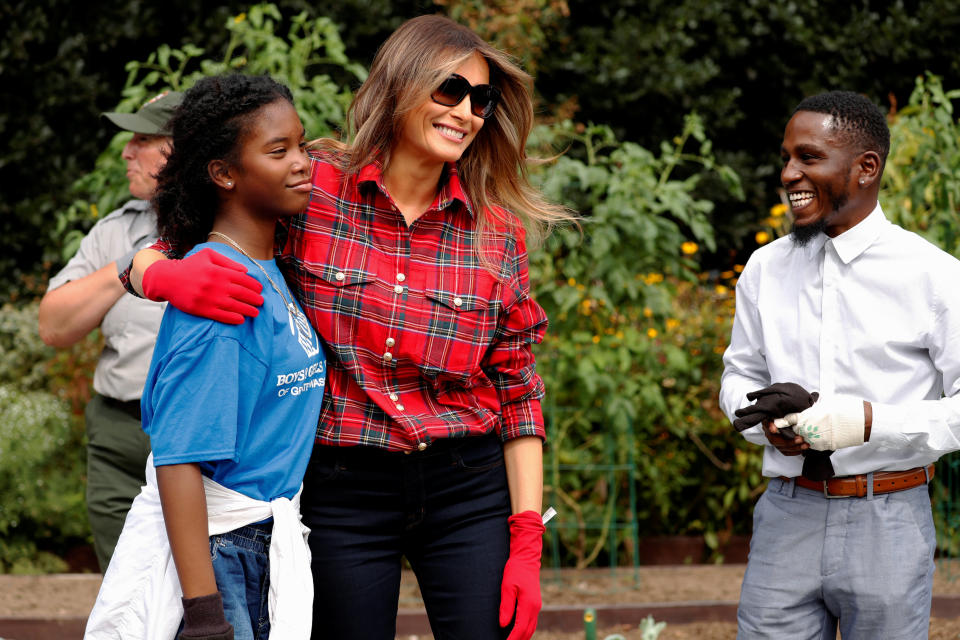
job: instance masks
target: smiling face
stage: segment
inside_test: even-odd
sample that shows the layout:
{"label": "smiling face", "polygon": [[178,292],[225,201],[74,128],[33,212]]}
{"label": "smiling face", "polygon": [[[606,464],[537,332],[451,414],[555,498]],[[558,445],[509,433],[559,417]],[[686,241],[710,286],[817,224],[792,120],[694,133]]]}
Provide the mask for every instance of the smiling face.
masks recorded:
{"label": "smiling face", "polygon": [[242,140],[234,190],[234,202],[258,216],[281,217],[294,215],[304,209],[309,200],[311,189],[309,170],[310,162],[305,150],[304,129],[293,105],[285,99],[280,99],[264,106],[252,115],[253,124]]}
{"label": "smiling face", "polygon": [[[468,94],[459,104],[451,107],[438,104],[428,96],[419,106],[408,114],[402,123],[400,133],[392,152],[398,157],[413,158],[424,164],[442,164],[459,160],[484,124],[484,119],[471,114],[471,102]],[[489,66],[479,54],[475,53],[454,71],[465,78],[473,85],[489,83]]]}
{"label": "smiling face", "polygon": [[129,182],[129,188],[131,195],[138,199],[147,200],[151,199],[157,187],[157,181],[156,177],[165,164],[171,149],[169,136],[149,135],[141,133],[134,133],[133,138],[124,146],[122,157],[126,162],[127,166],[126,175]]}
{"label": "smiling face", "polygon": [[845,137],[834,130],[832,115],[800,110],[791,119],[786,128],[781,148],[782,167],[781,182],[787,192],[794,219],[794,237],[802,243],[821,230],[833,238],[854,226],[869,214],[873,207],[861,197],[858,181],[862,174],[861,167],[862,154],[858,154]]}

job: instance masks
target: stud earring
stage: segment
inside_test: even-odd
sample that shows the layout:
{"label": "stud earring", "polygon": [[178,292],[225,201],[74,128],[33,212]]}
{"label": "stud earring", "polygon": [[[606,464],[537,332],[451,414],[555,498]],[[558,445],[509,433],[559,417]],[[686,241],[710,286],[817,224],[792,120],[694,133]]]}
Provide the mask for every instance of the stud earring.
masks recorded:
{"label": "stud earring", "polygon": [[[231,181],[229,181],[226,183],[228,187],[232,187],[233,186],[233,182]],[[862,179],[861,181],[861,185],[863,183]]]}
{"label": "stud earring", "polygon": [[859,181],[859,183],[861,186],[864,185],[865,180],[861,178]]}

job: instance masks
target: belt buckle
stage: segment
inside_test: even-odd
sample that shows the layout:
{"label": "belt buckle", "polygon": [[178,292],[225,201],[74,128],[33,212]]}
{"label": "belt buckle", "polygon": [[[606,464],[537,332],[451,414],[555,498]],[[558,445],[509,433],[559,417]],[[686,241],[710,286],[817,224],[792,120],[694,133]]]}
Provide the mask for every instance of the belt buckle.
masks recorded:
{"label": "belt buckle", "polygon": [[829,492],[828,485],[828,480],[822,481],[823,485],[823,493],[826,499],[842,499],[854,497],[853,495],[834,495]]}

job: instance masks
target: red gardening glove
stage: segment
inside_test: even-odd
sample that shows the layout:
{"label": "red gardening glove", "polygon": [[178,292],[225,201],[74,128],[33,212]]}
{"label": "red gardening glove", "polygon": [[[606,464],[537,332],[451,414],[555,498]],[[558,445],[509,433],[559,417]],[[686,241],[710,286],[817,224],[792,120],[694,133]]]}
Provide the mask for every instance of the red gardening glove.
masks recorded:
{"label": "red gardening glove", "polygon": [[246,316],[256,317],[259,312],[258,307],[263,304],[262,285],[254,278],[248,275],[245,267],[210,248],[205,248],[182,260],[158,260],[146,269],[141,280],[145,298],[157,301],[169,301],[174,307],[188,313],[228,324],[242,324]]}
{"label": "red gardening glove", "polygon": [[545,530],[541,516],[533,510],[512,515],[508,520],[510,531],[510,553],[504,569],[499,616],[500,626],[506,627],[515,616],[514,626],[507,640],[529,640],[536,629],[538,614],[542,606],[539,575],[542,550],[542,537]]}

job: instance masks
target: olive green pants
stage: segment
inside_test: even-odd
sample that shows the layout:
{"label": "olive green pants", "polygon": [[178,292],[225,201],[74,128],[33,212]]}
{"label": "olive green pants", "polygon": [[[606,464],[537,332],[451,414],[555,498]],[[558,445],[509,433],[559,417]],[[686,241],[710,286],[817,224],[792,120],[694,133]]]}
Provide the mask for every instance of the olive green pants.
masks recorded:
{"label": "olive green pants", "polygon": [[108,565],[132,502],[145,482],[145,463],[150,451],[149,437],[142,430],[140,421],[130,407],[130,402],[125,405],[95,394],[87,406],[85,412],[88,441],[87,464],[87,508],[94,540],[94,545],[101,571],[105,571]]}

